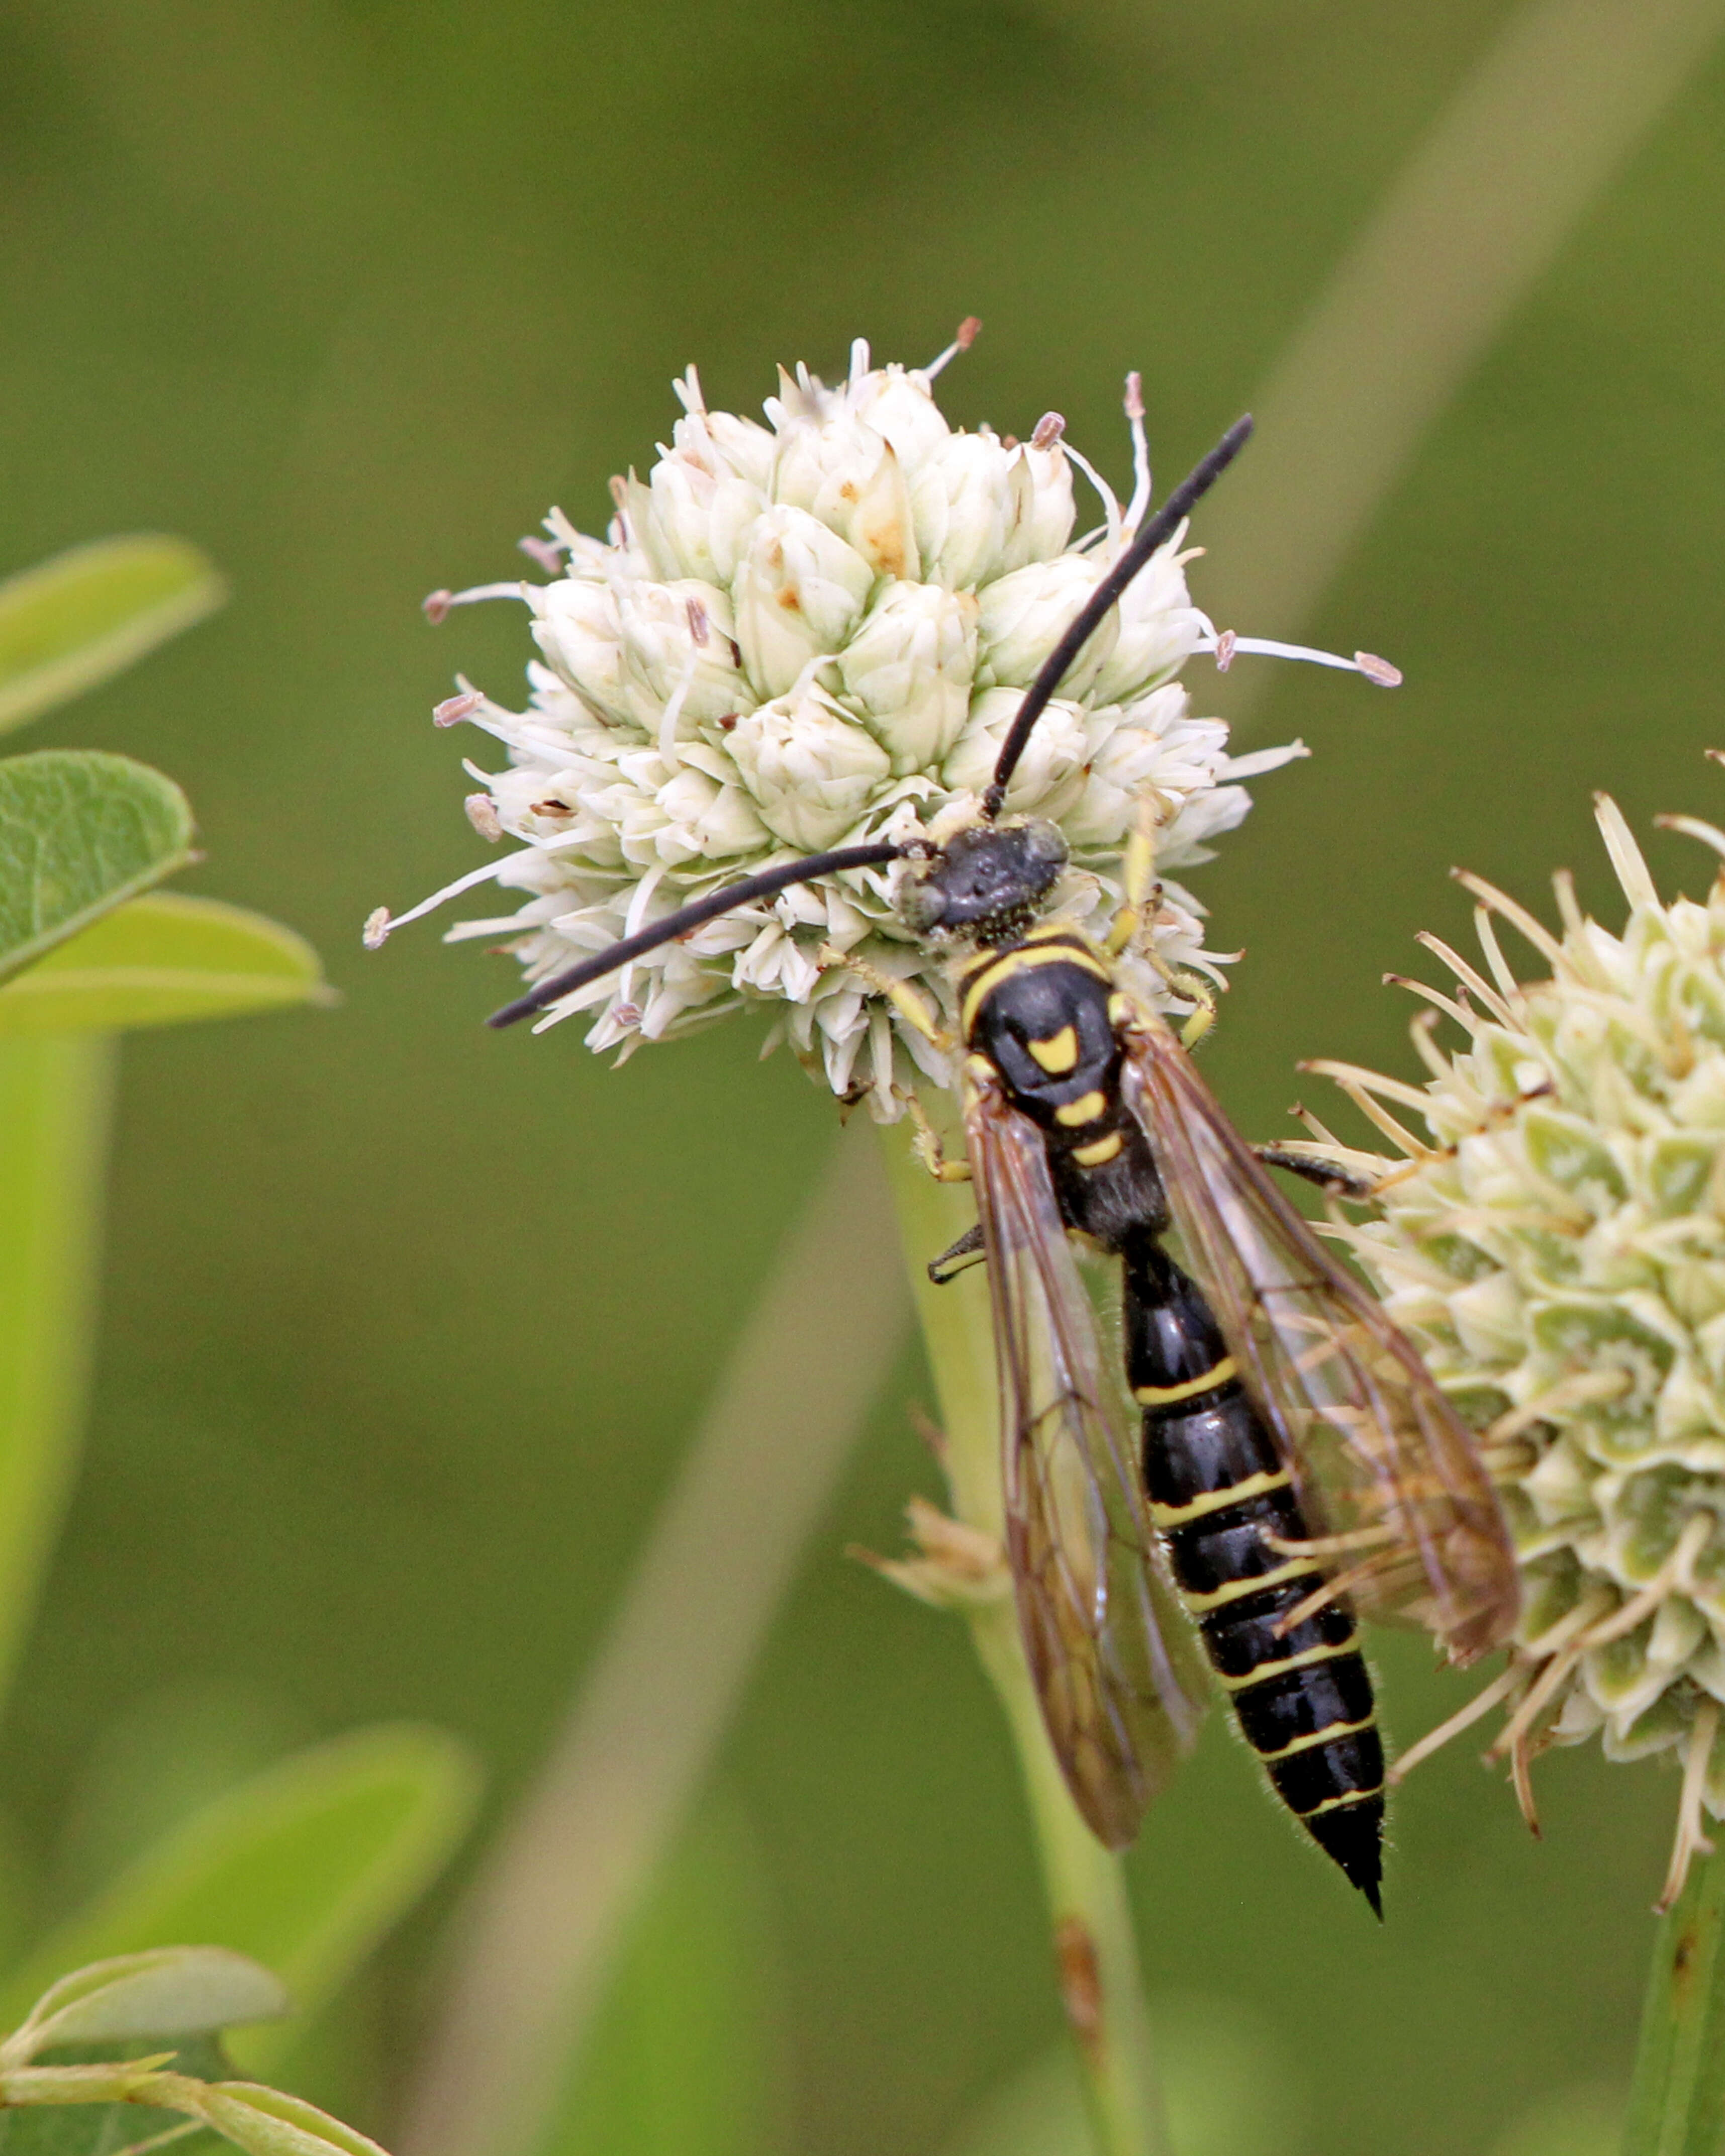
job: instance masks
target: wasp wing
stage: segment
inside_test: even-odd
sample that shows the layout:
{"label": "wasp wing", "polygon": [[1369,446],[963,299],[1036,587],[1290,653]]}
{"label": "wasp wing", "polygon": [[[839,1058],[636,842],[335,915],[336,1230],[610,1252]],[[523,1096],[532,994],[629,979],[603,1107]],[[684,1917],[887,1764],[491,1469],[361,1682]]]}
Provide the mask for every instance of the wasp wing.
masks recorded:
{"label": "wasp wing", "polygon": [[1205,1678],[1147,1515],[1132,1449],[1124,1442],[1099,1350],[1095,1322],[1050,1178],[1044,1142],[1034,1124],[1007,1103],[998,1084],[976,1080],[967,1103],[966,1134],[987,1255],[1000,1393],[1007,1545],[1025,1650],[1050,1740],[1079,1810],[1102,1843],[1121,1848],[1133,1839],[1144,1809],[1194,1740],[1207,1695]]}
{"label": "wasp wing", "polygon": [[1441,1639],[1452,1661],[1466,1662],[1505,1640],[1515,1625],[1519,1594],[1512,1548],[1486,1469],[1471,1438],[1406,1338],[1365,1289],[1326,1251],[1230,1123],[1183,1048],[1158,1021],[1127,1027],[1124,1091],[1154,1151],[1189,1260],[1239,1364],[1242,1379],[1276,1439],[1338,1588],[1368,1612],[1411,1617]]}

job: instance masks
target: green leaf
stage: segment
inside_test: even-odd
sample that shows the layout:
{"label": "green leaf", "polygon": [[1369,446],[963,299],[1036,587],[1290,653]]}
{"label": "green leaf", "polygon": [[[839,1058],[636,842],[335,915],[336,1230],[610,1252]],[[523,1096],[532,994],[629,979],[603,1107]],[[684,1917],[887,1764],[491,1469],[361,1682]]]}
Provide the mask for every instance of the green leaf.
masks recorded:
{"label": "green leaf", "polygon": [[723,1805],[710,1804],[670,1859],[634,1924],[609,1992],[577,2057],[567,2062],[559,2103],[531,2156],[755,2156],[783,2139],[774,2129],[782,2102],[779,2049],[770,1974],[774,1960],[772,1918],[760,1859],[743,1820]]}
{"label": "green leaf", "polygon": [[385,2156],[377,2143],[299,2097],[255,2084],[224,2082],[208,2089],[203,2111],[210,2125],[252,2156]]}
{"label": "green leaf", "polygon": [[38,1999],[23,2024],[0,2046],[0,2061],[9,2066],[25,2062],[51,2046],[200,2036],[238,2025],[285,2016],[290,2005],[280,1980],[255,1961],[222,1948],[178,1946],[114,1958],[85,1967],[61,1978]]}
{"label": "green leaf", "polygon": [[160,892],[136,898],[77,933],[0,989],[0,1037],[24,1034],[111,1031],[230,1016],[327,998],[316,952],[295,932],[254,912],[213,899]]}
{"label": "green leaf", "polygon": [[[82,1434],[84,1394],[89,1362],[114,1044],[100,1037],[0,1041],[0,1697],[11,1681],[75,1474]],[[75,1964],[69,1958],[44,1972],[44,1981]]]}
{"label": "green leaf", "polygon": [[[195,1938],[249,1954],[280,1975],[293,2000],[296,2021],[316,2010],[432,1881],[467,1829],[476,1796],[477,1775],[469,1753],[444,1732],[409,1724],[365,1729],[300,1753],[234,1789],[184,1821],[40,1946],[0,1994],[0,2022],[19,2015],[60,1969]],[[257,2071],[292,2041],[292,2029],[254,2033],[243,2041],[244,2064]]]}
{"label": "green leaf", "polygon": [[167,778],[129,758],[90,751],[49,751],[0,761],[0,978],[16,972],[100,916],[174,872],[190,858],[193,826],[189,806],[182,791]]}
{"label": "green leaf", "polygon": [[[177,2156],[218,2156],[223,2145],[218,2137],[181,2111],[130,2101],[82,2104],[59,2102],[10,2107],[0,2111],[0,2156],[116,2156],[116,2152],[169,2137]],[[170,2056],[173,2073],[214,2083],[230,2079],[234,2069],[218,2035],[193,2037]],[[64,2048],[74,2057],[131,2058],[135,2062],[147,2046],[111,2045]]]}
{"label": "green leaf", "polygon": [[227,594],[222,578],[201,551],[180,538],[148,534],[103,540],[70,550],[0,583],[0,732],[10,730],[101,682],[219,607]]}

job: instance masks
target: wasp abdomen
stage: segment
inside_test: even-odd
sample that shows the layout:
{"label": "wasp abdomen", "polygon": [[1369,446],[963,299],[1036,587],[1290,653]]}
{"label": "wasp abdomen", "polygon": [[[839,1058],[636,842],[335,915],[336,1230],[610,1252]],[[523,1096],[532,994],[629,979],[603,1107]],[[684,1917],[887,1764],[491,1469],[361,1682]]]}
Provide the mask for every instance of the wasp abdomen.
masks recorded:
{"label": "wasp abdomen", "polygon": [[1263,1763],[1276,1794],[1376,1908],[1379,1906],[1384,1766],[1369,1675],[1347,1608],[1330,1601],[1291,1624],[1287,1620],[1323,1581],[1320,1563],[1301,1547],[1312,1539],[1297,1496],[1194,1285],[1159,1250],[1138,1254],[1127,1269],[1128,1377],[1144,1416],[1143,1470],[1153,1517],[1165,1541],[1176,1579],[1245,1737]]}

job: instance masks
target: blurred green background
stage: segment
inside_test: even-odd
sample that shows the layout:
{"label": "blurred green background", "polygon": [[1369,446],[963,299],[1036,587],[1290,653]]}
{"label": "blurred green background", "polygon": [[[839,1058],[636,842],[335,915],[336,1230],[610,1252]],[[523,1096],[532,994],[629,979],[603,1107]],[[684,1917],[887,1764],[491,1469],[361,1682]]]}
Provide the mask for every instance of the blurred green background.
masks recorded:
{"label": "blurred green background", "polygon": [[[854,333],[917,362],[975,311],[986,332],[942,386],[952,416],[1024,434],[1049,406],[1119,476],[1121,376],[1141,367],[1160,472],[1182,468],[1253,395],[1370,208],[1508,14],[1495,0],[1219,0],[1154,7],[1132,0],[663,0],[650,9],[506,0],[13,0],[0,14],[0,572],[108,530],[173,529],[204,545],[234,581],[228,611],[38,735],[146,756],[188,786],[210,861],[193,881],[291,921],[324,948],[344,1007],[127,1044],[92,1448],[0,1760],[22,1892],[51,1913],[174,1810],[292,1743],[374,1717],[424,1717],[468,1737],[490,1767],[494,1822],[539,1759],[754,1290],[833,1137],[832,1104],[737,1026],[607,1070],[578,1041],[482,1033],[511,969],[419,928],[368,958],[357,927],[375,903],[403,906],[480,858],[459,813],[461,741],[425,723],[458,668],[510,699],[529,648],[516,609],[478,609],[428,630],[423,593],[521,572],[514,542],[553,501],[599,529],[608,473],[646,461],[672,418],[670,376],[696,359],[712,403],[755,410],[780,359],[835,371]],[[1661,808],[1718,814],[1725,519],[1725,59],[1696,74],[1568,239],[1422,446],[1308,628],[1394,656],[1409,684],[1393,701],[1338,675],[1283,670],[1255,705],[1246,746],[1303,735],[1316,758],[1259,783],[1259,808],[1199,883],[1222,947],[1248,949],[1207,1066],[1246,1130],[1275,1135],[1312,1053],[1407,1067],[1406,1009],[1378,984],[1426,925],[1459,939],[1467,912],[1444,872],[1462,861],[1535,902],[1558,862],[1609,908],[1589,792],[1611,790],[1639,830]],[[934,1481],[903,1409],[924,1383],[907,1353],[804,1563],[720,1764],[724,1845],[743,1850],[769,1947],[774,2133],[798,2150],[934,2152],[1059,2030],[1035,1880],[1007,1743],[961,1632],[842,1559],[845,1543],[893,1546],[903,1496]],[[1183,2015],[1262,2032],[1286,2086],[1285,2150],[1487,2151],[1531,2108],[1625,2076],[1675,1780],[1569,1753],[1542,1766],[1543,1845],[1461,1744],[1400,1799],[1383,1933],[1282,1823],[1219,1721],[1131,1860],[1151,1986]],[[449,1888],[396,1940],[313,2087],[384,2135],[434,1985]],[[1406,1741],[1461,1696],[1398,1641],[1381,1647],[1391,1727]],[[168,1702],[188,1738],[167,1775],[136,1732]],[[1652,839],[1661,875],[1702,881],[1694,850]],[[1201,709],[1235,694],[1195,665]]]}

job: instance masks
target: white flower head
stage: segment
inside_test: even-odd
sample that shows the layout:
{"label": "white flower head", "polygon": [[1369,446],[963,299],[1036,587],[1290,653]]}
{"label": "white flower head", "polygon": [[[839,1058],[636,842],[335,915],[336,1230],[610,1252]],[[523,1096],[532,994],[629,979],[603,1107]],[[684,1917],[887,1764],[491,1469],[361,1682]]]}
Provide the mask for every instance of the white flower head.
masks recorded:
{"label": "white flower head", "polygon": [[[1125,506],[1045,417],[1029,440],[949,427],[932,387],[951,351],[927,369],[874,366],[859,342],[846,380],[830,388],[800,367],[765,404],[768,425],[707,409],[694,369],[676,387],[685,410],[647,475],[613,482],[618,511],[603,541],[580,535],[556,511],[527,547],[551,580],[436,595],[429,611],[478,597],[525,598],[539,649],[526,710],[511,712],[465,685],[436,716],[477,726],[504,747],[503,768],[467,767],[490,798],[475,828],[506,834],[519,848],[416,909],[490,879],[521,898],[516,911],[461,925],[452,937],[507,937],[536,985],[725,886],[811,851],[922,839],[977,805],[1029,685],[1147,516],[1151,483],[1135,377],[1128,392],[1136,484]],[[1063,678],[1012,778],[1005,808],[1060,822],[1073,852],[1058,908],[1077,925],[1100,929],[1117,903],[1119,855],[1150,795],[1162,816],[1161,864],[1174,869],[1209,858],[1203,841],[1236,824],[1250,803],[1235,780],[1304,753],[1300,745],[1230,760],[1223,723],[1193,715],[1175,675],[1190,655],[1260,648],[1217,633],[1187,595],[1181,525],[1153,556]],[[854,974],[817,963],[823,944],[945,996],[943,961],[921,945],[895,910],[899,870],[889,865],[824,875],[706,924],[550,1004],[542,1025],[583,1014],[591,1046],[632,1050],[740,1008],[779,1007],[777,1029],[837,1091],[866,1086],[879,1114],[898,1112],[893,1088],[931,1053]],[[1196,901],[1168,886],[1154,935],[1169,968],[1212,968]],[[1074,542],[1076,467],[1099,492],[1102,521]],[[379,942],[393,924],[379,910],[367,939]]]}
{"label": "white flower head", "polygon": [[[1562,929],[1555,934],[1506,896],[1473,877],[1481,965],[1423,937],[1456,978],[1445,993],[1407,983],[1435,1007],[1414,1025],[1429,1081],[1421,1088],[1337,1064],[1320,1064],[1394,1141],[1398,1158],[1343,1154],[1379,1184],[1376,1220],[1340,1229],[1456,1407],[1482,1434],[1513,1530],[1522,1573],[1522,1614],[1509,1667],[1489,1690],[1401,1764],[1500,1702],[1509,1717],[1491,1748],[1508,1761],[1531,1818],[1527,1763],[1537,1749],[1598,1738],[1614,1761],[1670,1754],[1684,1766],[1679,1829],[1663,1907],[1675,1896],[1702,1834],[1702,1812],[1725,1820],[1725,874],[1704,903],[1661,900],[1621,814],[1601,796],[1598,819],[1630,910],[1620,934],[1582,916],[1567,873],[1555,879]],[[1531,944],[1550,978],[1518,983],[1500,949],[1494,916]],[[1464,1029],[1465,1044],[1445,1054],[1430,1036],[1441,1013]],[[1662,820],[1725,853],[1725,834],[1685,817]],[[1410,1111],[1426,1127],[1421,1137],[1399,1120]]]}

